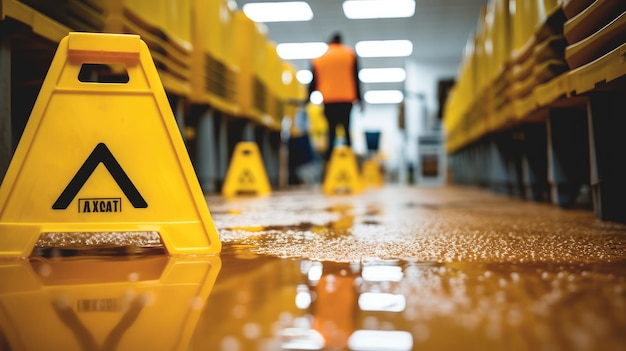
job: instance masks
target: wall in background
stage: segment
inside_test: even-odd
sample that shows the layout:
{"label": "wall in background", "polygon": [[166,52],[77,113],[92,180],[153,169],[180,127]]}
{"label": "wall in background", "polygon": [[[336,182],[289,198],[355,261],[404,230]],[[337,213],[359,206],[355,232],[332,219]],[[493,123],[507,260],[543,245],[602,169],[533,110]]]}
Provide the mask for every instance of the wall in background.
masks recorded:
{"label": "wall in background", "polygon": [[353,110],[351,123],[353,146],[355,153],[366,155],[365,131],[378,130],[382,132],[380,144],[380,150],[386,157],[385,168],[392,173],[397,173],[398,179],[403,182],[406,178],[406,167],[411,162],[414,167],[418,166],[418,152],[417,137],[422,134],[433,130],[438,124],[436,115],[439,107],[437,97],[437,84],[439,80],[456,77],[459,64],[458,60],[431,62],[431,61],[406,60],[405,68],[407,73],[407,79],[405,83],[405,101],[404,105],[405,129],[400,129],[398,119],[402,105],[366,105],[364,113],[361,113],[357,106]]}

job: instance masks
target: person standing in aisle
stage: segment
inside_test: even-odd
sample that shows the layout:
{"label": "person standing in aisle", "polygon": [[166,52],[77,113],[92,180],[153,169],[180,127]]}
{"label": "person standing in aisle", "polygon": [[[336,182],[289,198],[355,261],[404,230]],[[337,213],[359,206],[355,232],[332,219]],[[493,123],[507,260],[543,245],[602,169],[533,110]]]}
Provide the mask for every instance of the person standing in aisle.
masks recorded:
{"label": "person standing in aisle", "polygon": [[358,71],[359,67],[357,57],[353,49],[343,44],[341,33],[335,33],[331,38],[326,52],[318,58],[312,60],[312,68],[313,78],[309,85],[309,97],[313,91],[318,91],[323,95],[324,113],[328,123],[328,147],[325,157],[326,161],[330,160],[336,137],[336,127],[340,124],[344,126],[346,146],[351,146],[350,131],[350,120],[351,110],[354,103],[359,104],[362,112],[363,107],[360,84],[358,77]]}

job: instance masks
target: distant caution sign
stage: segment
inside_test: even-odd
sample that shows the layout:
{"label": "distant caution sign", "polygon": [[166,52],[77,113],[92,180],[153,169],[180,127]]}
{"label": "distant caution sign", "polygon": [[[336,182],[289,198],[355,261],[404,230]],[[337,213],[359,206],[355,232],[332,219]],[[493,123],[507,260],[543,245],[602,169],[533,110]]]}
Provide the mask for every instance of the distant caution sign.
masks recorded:
{"label": "distant caution sign", "polygon": [[271,187],[258,146],[255,142],[239,142],[236,146],[231,159],[222,190],[223,197],[231,198],[241,196],[264,196],[271,193]]}
{"label": "distant caution sign", "polygon": [[[61,41],[21,139],[0,189],[0,256],[29,256],[41,232],[102,232],[157,231],[170,254],[199,254],[218,253],[221,249],[220,241],[148,48],[137,35],[71,33]],[[83,80],[83,67],[123,67],[128,77],[127,82],[115,83]]]}
{"label": "distant caution sign", "polygon": [[381,187],[384,182],[380,164],[375,160],[372,159],[363,161],[362,170],[362,182],[365,187]]}
{"label": "distant caution sign", "polygon": [[324,193],[331,195],[336,194],[354,194],[358,193],[362,190],[362,186],[355,156],[350,147],[344,146],[338,146],[333,149],[322,187]]}

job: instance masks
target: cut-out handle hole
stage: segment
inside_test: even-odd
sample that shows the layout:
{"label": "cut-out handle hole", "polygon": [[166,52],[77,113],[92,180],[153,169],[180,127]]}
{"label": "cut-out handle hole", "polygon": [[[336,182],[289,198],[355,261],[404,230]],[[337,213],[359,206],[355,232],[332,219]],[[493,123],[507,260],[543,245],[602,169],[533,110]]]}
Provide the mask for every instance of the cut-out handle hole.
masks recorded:
{"label": "cut-out handle hole", "polygon": [[242,153],[244,156],[249,156],[252,152],[249,150],[243,150]]}
{"label": "cut-out handle hole", "polygon": [[127,70],[124,64],[100,64],[84,63],[81,67],[78,77],[78,81],[85,83],[110,83],[125,84],[129,82],[129,78]]}

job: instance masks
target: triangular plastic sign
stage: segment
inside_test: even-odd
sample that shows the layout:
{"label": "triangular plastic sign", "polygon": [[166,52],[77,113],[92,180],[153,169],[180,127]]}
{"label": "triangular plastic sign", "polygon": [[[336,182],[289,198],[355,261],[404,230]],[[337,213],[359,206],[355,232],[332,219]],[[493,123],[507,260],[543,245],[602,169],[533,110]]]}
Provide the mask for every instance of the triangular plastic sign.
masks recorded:
{"label": "triangular plastic sign", "polygon": [[364,187],[381,187],[384,183],[383,177],[380,164],[375,159],[364,160],[362,167],[362,179]]}
{"label": "triangular plastic sign", "polygon": [[[136,35],[71,33],[61,41],[0,189],[0,256],[28,256],[42,232],[158,232],[169,254],[209,254],[221,252],[221,243],[150,53],[145,43]],[[116,83],[85,81],[81,69],[84,67],[122,67],[128,78],[126,82]]]}
{"label": "triangular plastic sign", "polygon": [[323,192],[329,195],[344,194],[354,194],[358,193],[362,190],[362,186],[355,156],[350,147],[344,146],[338,146],[333,149],[322,187]]}
{"label": "triangular plastic sign", "polygon": [[231,198],[243,196],[264,196],[271,193],[271,187],[259,148],[255,142],[238,142],[232,156],[222,189],[222,195],[227,198]]}

